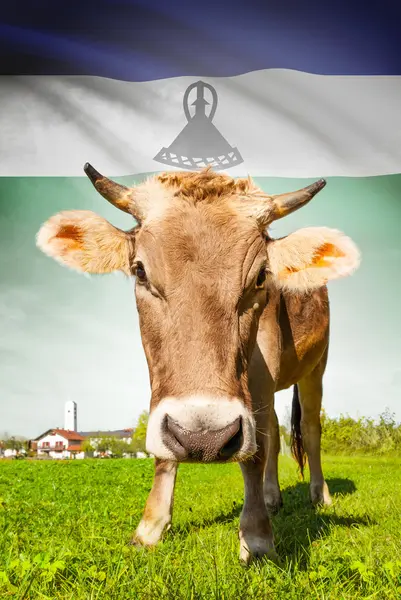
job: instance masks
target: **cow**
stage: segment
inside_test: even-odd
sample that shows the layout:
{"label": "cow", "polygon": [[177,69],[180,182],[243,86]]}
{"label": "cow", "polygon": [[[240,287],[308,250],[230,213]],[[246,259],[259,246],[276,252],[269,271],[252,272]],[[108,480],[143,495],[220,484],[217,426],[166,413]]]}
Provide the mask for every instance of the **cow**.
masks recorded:
{"label": "cow", "polygon": [[324,178],[295,192],[273,195],[263,192],[251,178],[235,178],[212,170],[163,172],[152,176],[131,189],[109,179],[87,163],[83,169],[97,191],[114,206],[135,218],[132,229],[124,232],[89,210],[76,210],[57,213],[41,226],[36,238],[39,249],[62,264],[83,273],[102,274],[120,271],[135,280],[135,292],[142,342],[148,366],[151,392],[146,448],[155,458],[155,476],[141,520],[132,538],[132,544],[151,547],[157,544],[171,524],[175,481],[179,462],[239,463],[244,478],[244,498],[239,527],[240,560],[248,564],[255,557],[277,558],[270,517],[283,505],[278,479],[279,429],[274,404],[274,393],[293,386],[292,450],[302,472],[307,456],[310,472],[310,497],[313,505],[330,505],[331,497],[323,475],[320,454],[322,385],[329,349],[329,306],[327,282],[351,275],[360,264],[360,252],[354,242],[338,230],[322,227],[305,227],[276,240],[269,235],[270,224],[305,205],[327,184]]}

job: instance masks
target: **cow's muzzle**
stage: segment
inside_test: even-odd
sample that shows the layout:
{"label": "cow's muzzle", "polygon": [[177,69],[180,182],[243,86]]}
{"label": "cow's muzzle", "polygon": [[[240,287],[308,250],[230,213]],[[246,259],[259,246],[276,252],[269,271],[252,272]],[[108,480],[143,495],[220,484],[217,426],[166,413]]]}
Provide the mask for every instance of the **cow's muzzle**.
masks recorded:
{"label": "cow's muzzle", "polygon": [[213,462],[242,461],[254,454],[256,450],[255,422],[252,413],[240,398],[201,396],[188,396],[177,398],[171,397],[162,399],[158,405],[151,411],[147,431],[146,446],[148,452],[161,459],[166,459],[182,462]]}
{"label": "cow's muzzle", "polygon": [[180,460],[202,462],[209,462],[226,461],[236,454],[240,449],[243,443],[242,418],[238,417],[234,422],[218,430],[191,431],[182,427],[167,414],[162,425],[162,438],[164,443],[174,454]]}

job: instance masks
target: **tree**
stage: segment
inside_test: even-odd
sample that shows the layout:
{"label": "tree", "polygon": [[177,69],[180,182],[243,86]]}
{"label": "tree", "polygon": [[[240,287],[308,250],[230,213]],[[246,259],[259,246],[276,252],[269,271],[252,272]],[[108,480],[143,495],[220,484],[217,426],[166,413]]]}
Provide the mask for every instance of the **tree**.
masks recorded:
{"label": "tree", "polygon": [[97,439],[96,444],[96,450],[102,454],[104,454],[111,451],[112,441],[112,440],[111,436],[102,435]]}
{"label": "tree", "polygon": [[127,452],[128,444],[123,440],[116,437],[111,437],[110,440],[110,445],[109,449],[113,457],[120,458],[124,455],[123,454]]}
{"label": "tree", "polygon": [[149,415],[147,411],[143,411],[139,416],[135,430],[132,437],[131,448],[135,448],[132,453],[141,451],[146,453],[146,435],[148,423]]}
{"label": "tree", "polygon": [[141,451],[145,451],[144,449],[145,445],[143,441],[139,440],[141,441],[136,440],[134,436],[131,439],[131,441],[127,446],[126,452],[131,456],[136,455],[136,453]]}
{"label": "tree", "polygon": [[82,450],[86,453],[92,453],[96,449],[92,444],[90,438],[87,438],[83,441],[82,446]]}
{"label": "tree", "polygon": [[291,445],[291,437],[290,433],[284,425],[280,425],[279,428],[280,442],[280,444],[282,439],[283,439],[287,447]]}
{"label": "tree", "polygon": [[286,405],[282,421],[282,427],[289,433],[291,430],[291,406],[287,405]]}
{"label": "tree", "polygon": [[146,435],[148,423],[149,415],[147,411],[145,410],[139,415],[137,424],[135,430],[134,435],[136,440],[140,441],[144,441],[146,439]]}
{"label": "tree", "polygon": [[115,436],[111,435],[100,435],[95,439],[94,439],[91,444],[90,440],[85,440],[83,445],[86,452],[96,451],[103,455],[108,454],[113,457],[122,457],[125,453],[129,453],[129,445],[123,440]]}
{"label": "tree", "polygon": [[1,445],[3,449],[12,450],[15,454],[13,455],[17,458],[23,458],[26,454],[28,450],[28,446],[29,442],[23,438],[13,436],[5,438]]}
{"label": "tree", "polygon": [[14,437],[11,437],[5,441],[5,448],[8,449],[15,450],[19,453],[23,447],[23,441],[19,440]]}

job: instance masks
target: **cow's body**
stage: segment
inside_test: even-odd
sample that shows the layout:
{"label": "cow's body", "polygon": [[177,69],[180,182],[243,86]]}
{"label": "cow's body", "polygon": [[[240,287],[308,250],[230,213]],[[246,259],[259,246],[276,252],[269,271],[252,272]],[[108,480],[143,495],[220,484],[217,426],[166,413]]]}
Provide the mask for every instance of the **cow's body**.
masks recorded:
{"label": "cow's body", "polygon": [[134,544],[156,545],[171,520],[176,471],[179,462],[239,462],[244,476],[245,499],[240,521],[240,556],[246,563],[253,556],[275,553],[269,513],[282,505],[277,473],[279,434],[273,393],[294,385],[292,430],[294,454],[303,470],[305,447],[311,474],[311,502],[330,504],[330,495],[323,477],[320,458],[320,413],[322,397],[322,380],[327,360],[329,337],[329,308],[326,281],[350,274],[359,264],[359,254],[352,241],[339,232],[325,228],[308,228],[276,241],[267,234],[268,224],[306,203],[325,184],[321,181],[295,193],[276,197],[266,196],[248,180],[236,180],[209,172],[163,174],[132,190],[109,181],[87,164],[86,172],[100,193],[119,208],[136,216],[140,226],[128,232],[118,230],[93,213],[77,211],[56,215],[42,227],[37,244],[49,255],[83,272],[104,273],[119,270],[137,277],[136,296],[143,345],[148,363],[152,393],[146,446],[155,456],[155,478],[142,519],[134,535]]}
{"label": "cow's body", "polygon": [[[245,500],[240,529],[241,547],[241,558],[247,563],[249,556],[272,555],[274,546],[268,513],[275,513],[281,506],[282,502],[278,479],[278,458],[280,446],[278,422],[274,407],[274,393],[298,384],[303,417],[302,425],[302,437],[293,440],[293,452],[303,468],[303,440],[309,461],[311,478],[310,491],[313,504],[331,504],[331,498],[322,473],[320,454],[320,414],[322,398],[322,379],[326,365],[329,339],[329,303],[326,286],[316,291],[298,298],[286,293],[272,294],[269,303],[261,315],[256,343],[249,366],[249,385],[256,424],[257,451],[250,461],[241,464],[245,483]],[[136,544],[153,545],[160,541],[163,531],[171,524],[174,486],[178,463],[156,460],[155,479],[144,513],[133,540]],[[293,439],[300,424],[296,419],[298,394],[296,389],[293,402]]]}

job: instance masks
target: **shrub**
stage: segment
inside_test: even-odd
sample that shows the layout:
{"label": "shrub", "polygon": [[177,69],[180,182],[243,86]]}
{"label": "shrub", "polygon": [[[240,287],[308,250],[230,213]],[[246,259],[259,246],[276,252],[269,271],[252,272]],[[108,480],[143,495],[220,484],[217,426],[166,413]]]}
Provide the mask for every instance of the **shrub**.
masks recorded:
{"label": "shrub", "polygon": [[332,453],[340,453],[345,452],[350,453],[371,453],[378,454],[401,453],[401,425],[395,421],[395,415],[387,409],[379,416],[377,421],[371,418],[361,417],[356,420],[349,416],[340,415],[338,418],[330,418],[323,410],[321,415],[322,431],[322,448],[323,452]]}

